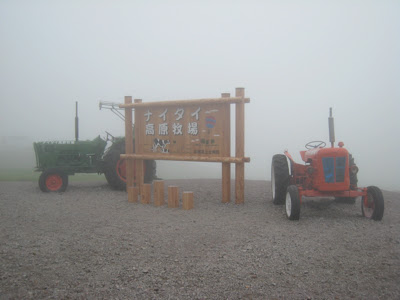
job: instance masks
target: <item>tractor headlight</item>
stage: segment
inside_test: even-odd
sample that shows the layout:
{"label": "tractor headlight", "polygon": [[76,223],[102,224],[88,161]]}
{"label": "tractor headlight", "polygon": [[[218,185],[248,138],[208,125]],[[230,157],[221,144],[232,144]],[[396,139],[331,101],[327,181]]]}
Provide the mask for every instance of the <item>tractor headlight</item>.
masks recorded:
{"label": "tractor headlight", "polygon": [[357,174],[359,170],[357,166],[356,165],[352,165],[350,168],[350,170],[352,174]]}

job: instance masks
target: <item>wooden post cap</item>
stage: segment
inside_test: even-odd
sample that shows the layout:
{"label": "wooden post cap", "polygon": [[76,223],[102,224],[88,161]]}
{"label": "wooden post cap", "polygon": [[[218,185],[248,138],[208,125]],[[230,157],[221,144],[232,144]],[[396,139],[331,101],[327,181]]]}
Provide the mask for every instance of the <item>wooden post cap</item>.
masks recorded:
{"label": "wooden post cap", "polygon": [[245,88],[241,87],[237,87],[235,90],[235,93],[236,97],[244,97],[245,95]]}

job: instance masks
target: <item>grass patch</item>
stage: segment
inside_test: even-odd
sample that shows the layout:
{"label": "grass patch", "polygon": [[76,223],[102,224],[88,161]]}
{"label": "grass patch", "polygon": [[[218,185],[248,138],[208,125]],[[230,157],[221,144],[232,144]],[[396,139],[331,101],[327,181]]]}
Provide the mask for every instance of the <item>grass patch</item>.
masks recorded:
{"label": "grass patch", "polygon": [[0,181],[37,181],[41,173],[35,172],[31,169],[15,168],[13,169],[0,169]]}
{"label": "grass patch", "polygon": [[[36,172],[32,169],[18,168],[12,169],[0,169],[0,181],[38,181],[41,172]],[[106,181],[104,175],[99,175],[95,173],[85,174],[87,173],[79,173],[69,177],[69,181]]]}

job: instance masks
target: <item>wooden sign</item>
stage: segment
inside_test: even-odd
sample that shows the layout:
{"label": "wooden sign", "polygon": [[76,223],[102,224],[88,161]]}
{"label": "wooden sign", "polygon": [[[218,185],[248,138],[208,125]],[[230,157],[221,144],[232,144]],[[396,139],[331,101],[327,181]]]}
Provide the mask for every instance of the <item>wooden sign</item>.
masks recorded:
{"label": "wooden sign", "polygon": [[[229,93],[223,93],[220,98],[163,101],[142,103],[141,99],[135,99],[134,104],[130,96],[125,96],[125,103],[118,106],[125,109],[125,126],[126,154],[122,154],[121,158],[127,159],[127,189],[129,198],[130,187],[134,186],[133,173],[133,161],[136,161],[136,175],[140,195],[143,190],[143,160],[151,159],[156,160],[195,161],[204,162],[217,162],[222,163],[222,203],[230,202],[230,164],[235,162],[235,183],[236,203],[244,203],[244,163],[251,160],[244,155],[244,104],[249,103],[250,99],[244,97],[244,88],[236,88],[235,97],[230,97]],[[236,104],[235,127],[235,156],[231,157],[231,138],[230,131],[231,115],[230,104]],[[132,110],[135,109],[135,152],[133,150]]]}
{"label": "wooden sign", "polygon": [[194,156],[221,157],[225,155],[228,146],[224,137],[229,134],[229,125],[225,122],[229,120],[230,112],[230,104],[199,104],[197,105],[178,105],[163,107],[165,106],[142,108],[136,108],[135,116],[141,115],[138,121],[135,122],[135,126],[140,129],[139,133],[142,138],[138,153],[149,154],[179,155]]}

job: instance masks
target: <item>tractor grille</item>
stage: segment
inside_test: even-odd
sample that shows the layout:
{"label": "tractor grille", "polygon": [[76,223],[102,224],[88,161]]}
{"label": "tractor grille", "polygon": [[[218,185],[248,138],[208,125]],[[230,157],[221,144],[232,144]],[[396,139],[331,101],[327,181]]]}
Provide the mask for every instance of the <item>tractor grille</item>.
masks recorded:
{"label": "tractor grille", "polygon": [[322,159],[325,182],[327,183],[344,182],[345,172],[346,161],[346,157],[324,157]]}

